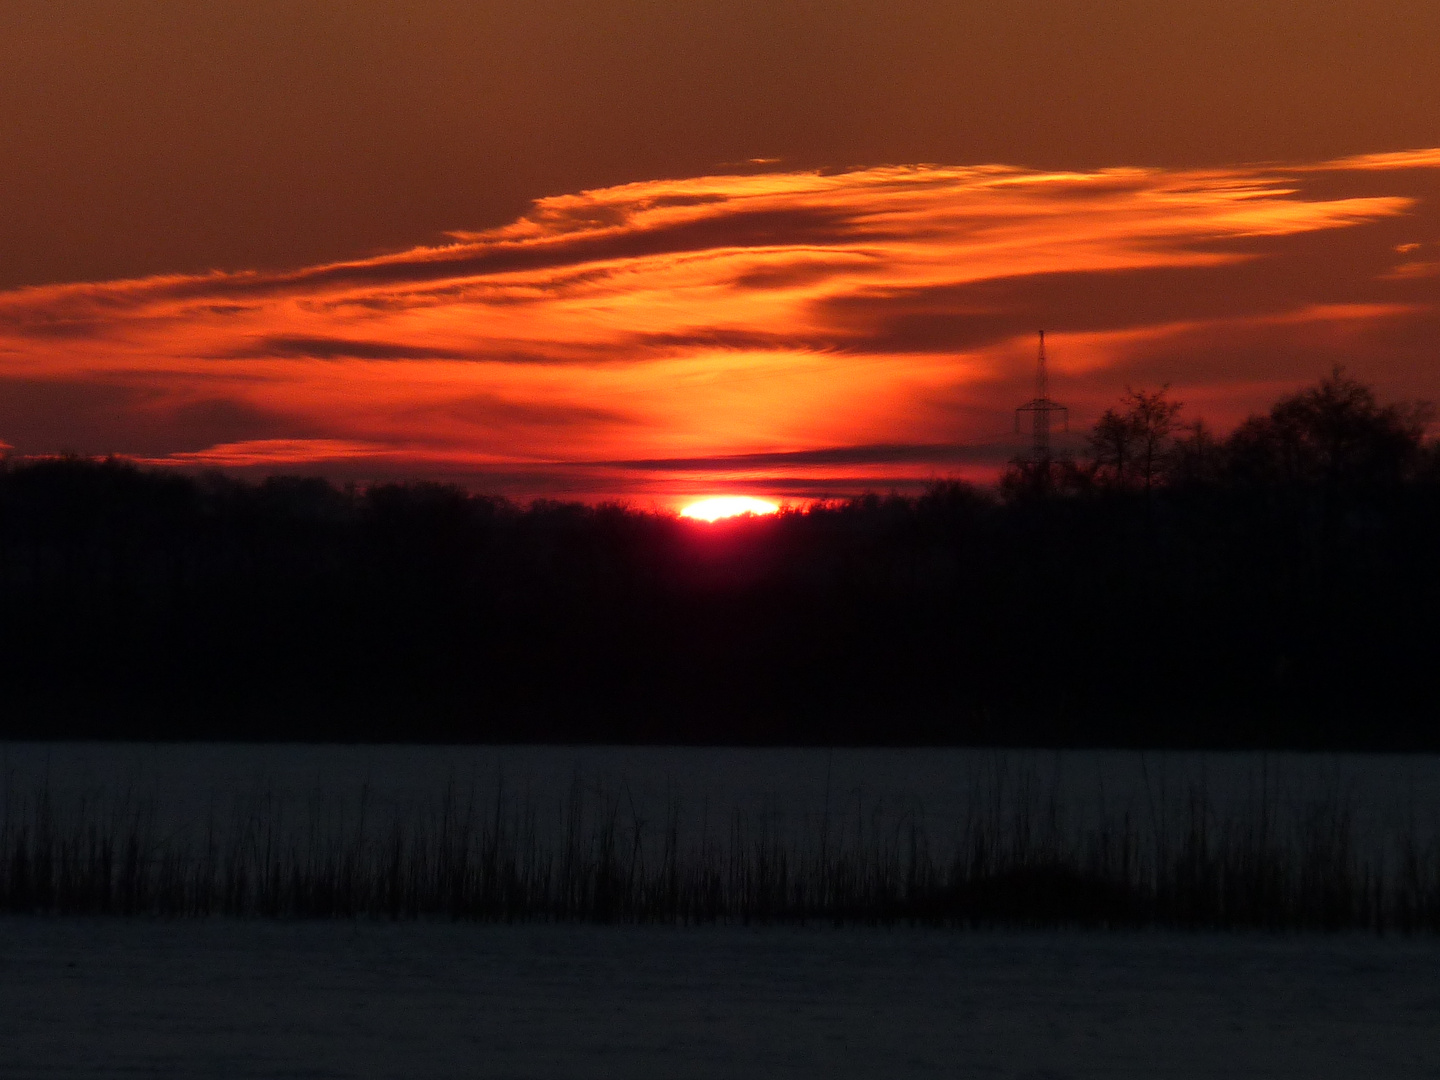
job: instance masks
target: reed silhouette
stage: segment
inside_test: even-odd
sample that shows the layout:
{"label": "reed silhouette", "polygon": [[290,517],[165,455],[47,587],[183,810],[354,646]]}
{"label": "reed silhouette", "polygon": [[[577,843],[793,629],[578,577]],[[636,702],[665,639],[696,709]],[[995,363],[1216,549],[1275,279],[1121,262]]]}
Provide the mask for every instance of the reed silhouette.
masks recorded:
{"label": "reed silhouette", "polygon": [[931,823],[915,812],[888,818],[860,802],[797,822],[775,813],[734,808],[698,829],[677,799],[653,819],[638,810],[626,790],[576,782],[558,808],[507,795],[501,783],[482,791],[449,785],[435,799],[405,808],[349,807],[349,815],[321,800],[297,808],[268,793],[190,824],[164,817],[156,803],[121,797],[60,797],[45,787],[5,791],[0,819],[0,912],[52,915],[225,916],[296,918],[449,918],[486,921],[580,921],[656,923],[757,922],[1197,928],[1440,932],[1440,843],[1408,824],[1367,836],[1355,827],[1354,806],[1339,796],[1289,804],[1273,797],[1221,811],[1200,785],[1152,819],[1132,812],[1072,823],[1051,788],[1023,779],[1006,798],[994,783],[978,792],[958,820]]}

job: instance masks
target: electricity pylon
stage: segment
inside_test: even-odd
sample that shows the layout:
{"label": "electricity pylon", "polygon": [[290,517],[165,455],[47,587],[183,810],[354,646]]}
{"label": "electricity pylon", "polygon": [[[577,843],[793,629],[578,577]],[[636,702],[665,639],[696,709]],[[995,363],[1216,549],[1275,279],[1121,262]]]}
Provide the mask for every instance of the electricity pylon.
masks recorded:
{"label": "electricity pylon", "polygon": [[1045,342],[1045,334],[1042,329],[1039,333],[1039,347],[1037,367],[1035,397],[1016,409],[1016,433],[1021,431],[1021,413],[1030,413],[1032,420],[1032,457],[1037,463],[1050,461],[1050,436],[1052,415],[1059,413],[1065,430],[1068,431],[1068,408],[1049,398],[1048,393]]}

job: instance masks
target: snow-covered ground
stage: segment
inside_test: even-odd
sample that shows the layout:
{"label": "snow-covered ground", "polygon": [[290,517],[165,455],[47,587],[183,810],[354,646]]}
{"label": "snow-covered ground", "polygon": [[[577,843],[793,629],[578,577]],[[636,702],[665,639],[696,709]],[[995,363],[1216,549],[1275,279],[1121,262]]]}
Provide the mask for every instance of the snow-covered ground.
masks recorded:
{"label": "snow-covered ground", "polygon": [[0,1077],[159,1076],[192,1077],[602,1077],[606,1078],[897,1077],[1440,1077],[1440,941],[1363,937],[958,932],[813,928],[519,926],[12,918],[0,920]]}

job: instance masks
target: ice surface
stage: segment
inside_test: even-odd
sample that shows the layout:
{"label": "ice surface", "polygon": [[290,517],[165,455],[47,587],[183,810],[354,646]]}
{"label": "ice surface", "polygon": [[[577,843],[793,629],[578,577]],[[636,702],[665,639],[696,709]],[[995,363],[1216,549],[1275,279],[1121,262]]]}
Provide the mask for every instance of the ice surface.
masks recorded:
{"label": "ice surface", "polygon": [[1440,1077],[1440,944],[1431,939],[1247,935],[979,933],[819,928],[501,926],[437,923],[109,920],[12,918],[0,920],[0,1077],[227,1077],[785,1078],[994,1077],[1057,1080],[1068,1077]]}

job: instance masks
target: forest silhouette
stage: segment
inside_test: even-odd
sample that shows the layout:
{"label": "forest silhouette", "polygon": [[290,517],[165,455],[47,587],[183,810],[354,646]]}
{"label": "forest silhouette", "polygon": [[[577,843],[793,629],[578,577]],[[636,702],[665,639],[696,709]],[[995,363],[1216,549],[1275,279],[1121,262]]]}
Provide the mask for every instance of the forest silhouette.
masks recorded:
{"label": "forest silhouette", "polygon": [[340,489],[321,479],[274,477],[257,484],[76,458],[5,462],[0,475],[0,737],[814,744],[955,744],[1440,749],[1433,673],[1440,650],[1440,450],[1427,437],[1427,408],[1378,404],[1371,389],[1338,370],[1222,436],[1185,415],[1166,390],[1131,390],[1094,425],[1085,458],[1016,459],[995,489],[938,481],[919,497],[868,495],[709,525],[623,506],[538,502],[525,506],[431,482]]}

